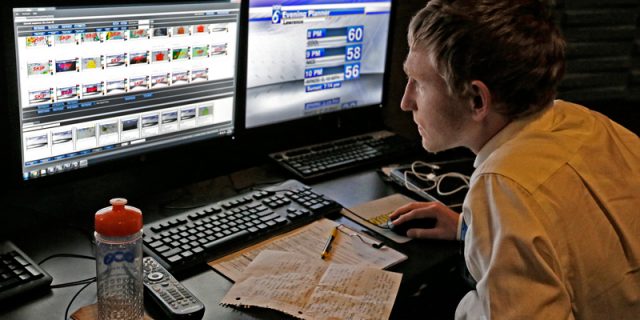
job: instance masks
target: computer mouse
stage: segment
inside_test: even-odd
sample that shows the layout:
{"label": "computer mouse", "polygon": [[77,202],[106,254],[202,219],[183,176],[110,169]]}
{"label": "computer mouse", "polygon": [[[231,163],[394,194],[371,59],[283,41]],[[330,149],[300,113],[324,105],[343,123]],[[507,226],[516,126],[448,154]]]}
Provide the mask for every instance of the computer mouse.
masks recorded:
{"label": "computer mouse", "polygon": [[422,218],[418,219],[414,219],[406,221],[401,224],[397,225],[396,226],[390,218],[387,222],[388,228],[395,233],[402,236],[407,236],[407,230],[415,228],[421,228],[425,229],[434,228],[436,223],[436,219],[432,218]]}

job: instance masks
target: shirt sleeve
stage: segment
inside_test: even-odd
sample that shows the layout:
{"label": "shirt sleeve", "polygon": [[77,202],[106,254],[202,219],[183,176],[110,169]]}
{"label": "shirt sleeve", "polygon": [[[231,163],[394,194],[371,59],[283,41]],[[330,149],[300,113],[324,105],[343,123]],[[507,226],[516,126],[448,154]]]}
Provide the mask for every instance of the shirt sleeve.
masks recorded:
{"label": "shirt sleeve", "polygon": [[532,195],[515,182],[502,176],[491,174],[482,174],[474,181],[469,191],[463,212],[466,221],[469,225],[465,238],[465,260],[470,273],[477,282],[476,289],[469,292],[460,302],[456,311],[456,319],[574,319],[569,292],[564,284],[560,261],[543,225],[536,215],[542,212],[540,207]]}

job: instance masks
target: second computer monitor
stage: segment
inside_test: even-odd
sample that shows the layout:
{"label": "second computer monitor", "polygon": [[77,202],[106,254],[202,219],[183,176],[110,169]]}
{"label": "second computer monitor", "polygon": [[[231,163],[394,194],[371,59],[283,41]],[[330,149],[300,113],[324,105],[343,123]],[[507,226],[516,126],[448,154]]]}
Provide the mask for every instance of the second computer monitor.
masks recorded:
{"label": "second computer monitor", "polygon": [[253,128],[334,112],[366,106],[381,105],[383,98],[383,86],[386,66],[391,6],[391,0],[372,0],[368,1],[346,0],[317,0],[303,1],[281,0],[252,0],[249,4],[249,39],[247,65],[246,128]]}

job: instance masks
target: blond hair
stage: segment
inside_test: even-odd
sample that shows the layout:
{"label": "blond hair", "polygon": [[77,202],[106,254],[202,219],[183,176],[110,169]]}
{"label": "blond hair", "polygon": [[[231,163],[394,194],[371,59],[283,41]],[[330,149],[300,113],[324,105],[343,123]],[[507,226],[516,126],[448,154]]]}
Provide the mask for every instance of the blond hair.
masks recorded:
{"label": "blond hair", "polygon": [[565,43],[558,29],[554,24],[550,11],[540,0],[432,0],[414,16],[409,26],[408,39],[411,48],[420,48],[429,52],[435,61],[436,68],[447,84],[450,94],[463,98],[471,96],[470,80],[482,80],[489,88],[494,98],[502,108],[496,111],[512,119],[539,111],[552,102],[555,97],[558,84],[564,74],[565,64]]}

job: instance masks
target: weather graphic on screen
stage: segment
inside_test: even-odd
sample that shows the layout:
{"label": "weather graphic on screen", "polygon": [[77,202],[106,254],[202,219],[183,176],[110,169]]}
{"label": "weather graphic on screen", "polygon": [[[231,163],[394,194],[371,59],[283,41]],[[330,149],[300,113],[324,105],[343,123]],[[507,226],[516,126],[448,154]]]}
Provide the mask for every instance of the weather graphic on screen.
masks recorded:
{"label": "weather graphic on screen", "polygon": [[246,127],[254,127],[296,119],[319,114],[381,103],[389,27],[391,2],[373,0],[369,2],[336,0],[296,1],[259,1],[250,2]]}

